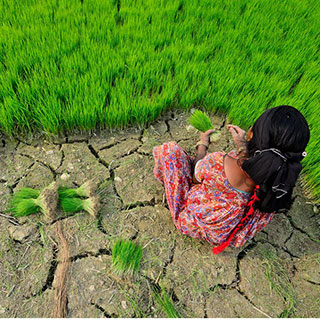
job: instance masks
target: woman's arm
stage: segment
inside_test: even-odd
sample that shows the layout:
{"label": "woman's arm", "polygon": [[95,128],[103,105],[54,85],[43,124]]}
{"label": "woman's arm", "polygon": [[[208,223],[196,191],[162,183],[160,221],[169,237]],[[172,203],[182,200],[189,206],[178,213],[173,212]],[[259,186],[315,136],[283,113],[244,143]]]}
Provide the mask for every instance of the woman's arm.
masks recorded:
{"label": "woman's arm", "polygon": [[199,145],[197,149],[197,154],[193,163],[192,168],[192,177],[193,183],[197,184],[201,183],[197,180],[196,180],[194,172],[195,170],[195,166],[198,161],[204,158],[207,153],[207,149],[209,149],[204,145]]}
{"label": "woman's arm", "polygon": [[192,177],[193,183],[197,184],[201,183],[197,180],[196,179],[194,173],[197,162],[205,157],[207,153],[208,147],[210,143],[210,135],[216,131],[216,129],[212,129],[200,134],[202,135],[199,142],[197,144],[197,153],[192,165]]}
{"label": "woman's arm", "polygon": [[232,134],[235,145],[237,149],[238,157],[241,158],[247,158],[248,156],[247,146],[247,142],[245,138],[246,133],[244,130],[237,126],[233,125],[227,125],[227,128],[231,134]]}

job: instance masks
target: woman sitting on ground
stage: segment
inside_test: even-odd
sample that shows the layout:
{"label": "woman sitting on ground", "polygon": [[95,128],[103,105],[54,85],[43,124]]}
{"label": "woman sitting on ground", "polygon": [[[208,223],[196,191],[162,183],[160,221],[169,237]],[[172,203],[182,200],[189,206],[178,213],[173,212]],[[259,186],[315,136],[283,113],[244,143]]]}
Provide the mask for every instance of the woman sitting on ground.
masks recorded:
{"label": "woman sitting on ground", "polygon": [[216,130],[210,130],[201,134],[201,139],[197,144],[197,154],[195,158],[191,157],[178,145],[174,142],[168,142],[154,148],[153,153],[155,162],[154,175],[164,186],[169,208],[175,225],[183,234],[207,241],[214,246],[213,251],[216,255],[228,246],[239,247],[261,230],[270,222],[275,213],[282,209],[290,209],[292,202],[292,192],[302,167],[300,162],[306,155],[305,149],[310,137],[309,127],[303,115],[297,110],[290,106],[278,106],[264,112],[249,130],[245,140],[245,131],[234,125],[227,126],[233,137],[237,150],[227,154],[220,152],[206,153],[210,142],[210,134]]}

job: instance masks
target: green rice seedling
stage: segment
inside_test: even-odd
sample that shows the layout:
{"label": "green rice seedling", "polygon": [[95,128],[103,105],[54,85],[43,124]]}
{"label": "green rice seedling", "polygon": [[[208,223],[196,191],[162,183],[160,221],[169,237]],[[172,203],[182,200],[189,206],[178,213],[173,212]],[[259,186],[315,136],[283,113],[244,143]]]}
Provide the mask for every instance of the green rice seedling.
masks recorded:
{"label": "green rice seedling", "polygon": [[207,114],[206,114],[199,110],[195,110],[193,114],[190,116],[189,121],[189,122],[193,127],[202,132],[205,132],[211,129],[213,129],[213,126],[211,121]]}
{"label": "green rice seedling", "polygon": [[94,196],[94,193],[97,187],[96,183],[92,180],[89,180],[84,183],[78,188],[74,189],[65,187],[59,187],[58,191],[59,193],[59,198],[74,197],[90,197]]}
{"label": "green rice seedling", "polygon": [[98,215],[100,208],[101,208],[100,199],[98,196],[94,196],[96,197],[91,197],[87,199],[82,199],[74,197],[72,198],[67,197],[63,197],[59,199],[59,203],[62,210],[67,213],[72,213],[84,210],[85,211],[86,211],[91,215],[96,218]]}
{"label": "green rice seedling", "polygon": [[30,188],[26,188],[22,189],[15,194],[14,194],[11,202],[11,206],[10,211],[14,213],[12,215],[15,217],[21,217],[30,215],[34,213],[42,212],[45,216],[49,218],[53,218],[55,214],[56,206],[57,208],[58,197],[57,186],[56,182],[52,182],[48,187],[44,188],[41,192]]}
{"label": "green rice seedling", "polygon": [[24,187],[26,188],[22,188],[13,194],[13,199],[23,199],[36,198],[40,195],[40,191],[36,189],[30,188]]}
{"label": "green rice seedling", "polygon": [[281,260],[274,252],[262,250],[261,252],[265,259],[264,261],[265,269],[265,276],[269,283],[270,291],[276,292],[283,301],[286,307],[283,311],[278,317],[291,317],[295,315],[296,299],[294,289],[291,282],[287,271]]}
{"label": "green rice seedling", "polygon": [[14,205],[10,210],[11,211],[14,213],[12,215],[17,218],[20,217],[27,216],[32,214],[37,213],[41,211],[41,208],[38,203],[37,199],[30,198],[28,199],[21,199],[17,202]]}
{"label": "green rice seedling", "polygon": [[115,243],[112,250],[112,270],[117,274],[122,275],[127,274],[132,276],[138,272],[140,267],[140,263],[143,253],[142,247],[140,245],[136,244],[129,240],[124,240],[118,239]]}
{"label": "green rice seedling", "polygon": [[[9,207],[11,208],[11,209],[16,207],[23,199],[35,199],[39,197],[40,193],[40,191],[35,189],[29,188],[23,188],[14,193],[11,198]],[[32,202],[33,201],[28,201],[30,202],[25,202],[25,206],[29,206],[31,208],[30,206]],[[25,211],[24,210],[20,205],[20,209],[18,210],[22,210],[21,213]],[[30,210],[26,210],[26,212],[31,212]]]}
{"label": "green rice seedling", "polygon": [[175,307],[171,297],[169,296],[164,288],[160,288],[160,289],[154,286],[151,286],[153,294],[154,299],[159,306],[162,311],[170,318],[180,318],[182,317],[178,310]]}

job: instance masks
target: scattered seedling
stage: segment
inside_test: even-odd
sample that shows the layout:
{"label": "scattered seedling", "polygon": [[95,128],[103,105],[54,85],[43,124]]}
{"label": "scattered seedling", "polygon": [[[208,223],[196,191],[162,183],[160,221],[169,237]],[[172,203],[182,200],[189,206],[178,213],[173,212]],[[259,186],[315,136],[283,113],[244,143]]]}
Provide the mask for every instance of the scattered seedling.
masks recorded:
{"label": "scattered seedling", "polygon": [[170,318],[181,318],[181,314],[179,312],[175,307],[171,297],[168,295],[165,289],[161,287],[159,288],[155,286],[151,286],[154,299],[164,313]]}
{"label": "scattered seedling", "polygon": [[112,250],[112,269],[116,274],[121,275],[127,274],[131,276],[135,275],[139,271],[141,258],[142,258],[143,250],[141,246],[136,244],[129,240],[124,240],[118,239],[115,243]]}
{"label": "scattered seedling", "polygon": [[291,317],[295,315],[295,310],[296,300],[294,290],[289,278],[288,274],[279,257],[274,253],[270,251],[261,251],[265,259],[264,261],[265,269],[265,276],[269,283],[270,287],[270,291],[276,292],[283,300],[286,306],[285,310],[278,317]]}
{"label": "scattered seedling", "polygon": [[193,114],[190,116],[189,121],[189,122],[193,127],[202,132],[205,132],[209,130],[214,128],[210,119],[207,114],[206,114],[199,110],[195,110]]}
{"label": "scattered seedling", "polygon": [[62,197],[59,201],[60,206],[63,211],[67,213],[71,213],[84,210],[86,211],[92,216],[96,218],[98,215],[99,211],[101,207],[99,195],[94,197],[91,197],[87,199],[82,199],[73,197],[73,198],[66,197]]}

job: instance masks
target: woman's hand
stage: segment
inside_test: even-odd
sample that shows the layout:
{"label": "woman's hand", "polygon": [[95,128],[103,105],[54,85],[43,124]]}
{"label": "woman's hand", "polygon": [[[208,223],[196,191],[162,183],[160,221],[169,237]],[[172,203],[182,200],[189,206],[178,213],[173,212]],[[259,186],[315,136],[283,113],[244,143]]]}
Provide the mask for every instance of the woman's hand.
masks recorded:
{"label": "woman's hand", "polygon": [[211,129],[205,132],[201,133],[200,141],[205,143],[206,144],[210,144],[210,135],[216,131],[216,129]]}
{"label": "woman's hand", "polygon": [[226,126],[228,130],[232,135],[235,143],[238,148],[245,143],[245,134],[246,134],[245,130],[244,130],[237,126],[231,124]]}

